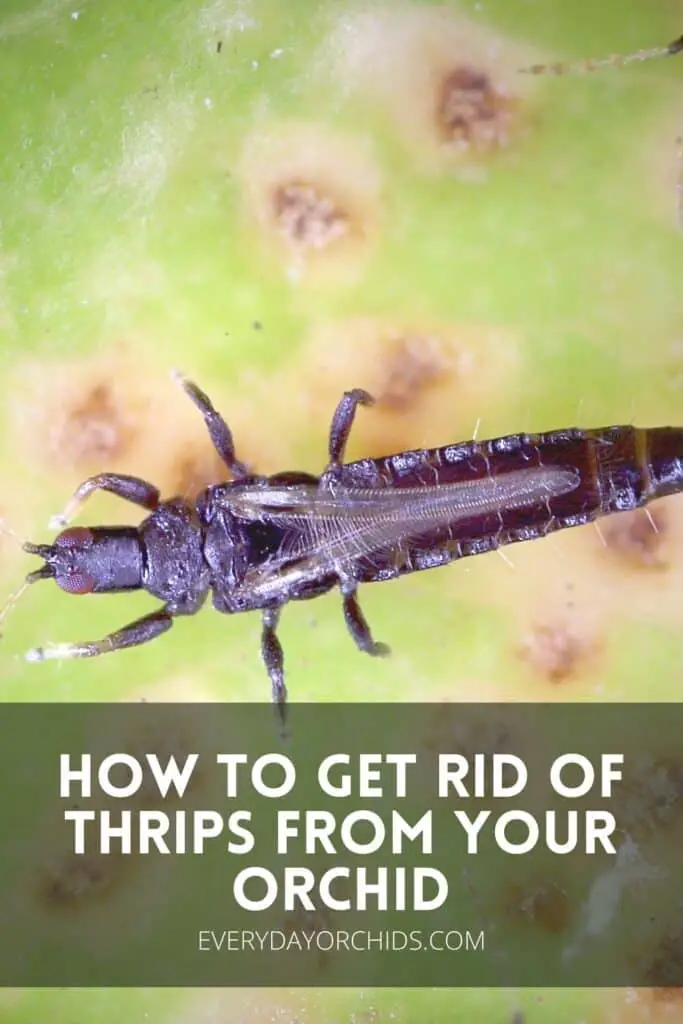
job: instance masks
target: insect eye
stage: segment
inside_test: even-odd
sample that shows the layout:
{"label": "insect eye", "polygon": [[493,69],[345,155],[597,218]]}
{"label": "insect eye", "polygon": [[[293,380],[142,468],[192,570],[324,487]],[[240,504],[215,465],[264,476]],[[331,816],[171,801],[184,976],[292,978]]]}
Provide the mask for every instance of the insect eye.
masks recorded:
{"label": "insect eye", "polygon": [[76,595],[82,595],[94,591],[95,581],[90,575],[77,571],[75,572],[69,572],[65,575],[56,577],[56,582],[61,589],[68,593]]}
{"label": "insect eye", "polygon": [[75,547],[84,548],[88,547],[92,544],[93,538],[92,531],[85,527],[73,527],[65,530],[55,539],[55,546],[60,547]]}

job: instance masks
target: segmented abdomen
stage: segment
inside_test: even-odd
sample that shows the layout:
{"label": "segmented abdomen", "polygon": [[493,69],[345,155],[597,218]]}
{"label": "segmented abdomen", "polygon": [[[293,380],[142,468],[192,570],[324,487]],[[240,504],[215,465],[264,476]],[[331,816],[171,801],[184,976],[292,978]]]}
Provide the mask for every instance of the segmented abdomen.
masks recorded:
{"label": "segmented abdomen", "polygon": [[466,442],[434,449],[405,452],[383,458],[361,460],[343,467],[343,479],[349,486],[402,488],[472,481],[540,466],[574,470],[578,485],[570,491],[524,507],[505,508],[472,517],[409,539],[405,544],[377,552],[361,560],[356,570],[363,581],[379,580],[444,564],[452,560],[496,549],[502,545],[539,538],[557,530],[586,524],[601,516],[634,509],[651,500],[683,490],[683,428],[664,427],[645,429],[628,426],[612,426],[593,430],[569,429],[534,435],[519,434],[478,442]]}

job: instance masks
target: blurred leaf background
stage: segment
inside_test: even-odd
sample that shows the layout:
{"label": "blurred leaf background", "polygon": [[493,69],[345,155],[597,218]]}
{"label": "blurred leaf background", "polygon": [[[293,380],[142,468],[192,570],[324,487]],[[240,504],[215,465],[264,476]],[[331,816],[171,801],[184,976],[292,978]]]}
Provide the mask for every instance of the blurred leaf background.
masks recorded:
{"label": "blurred leaf background", "polygon": [[[483,0],[457,3],[241,0],[123,0],[3,0],[0,12],[0,363],[3,382],[0,515],[19,535],[47,541],[46,523],[85,476],[105,469],[147,476],[167,493],[196,490],[221,474],[196,411],[168,377],[176,365],[203,387],[230,421],[241,457],[265,472],[323,467],[330,417],[344,387],[364,387],[378,395],[378,406],[358,413],[349,451],[350,458],[470,438],[575,425],[683,423],[683,236],[676,224],[677,135],[683,121],[682,63],[675,58],[585,76],[536,79],[516,74],[521,65],[663,45],[681,33],[683,6],[678,0]],[[680,676],[683,507],[676,497],[654,507],[654,523],[633,515],[508,550],[509,562],[493,555],[361,592],[375,636],[393,645],[393,658],[379,663],[357,653],[345,632],[338,595],[285,609],[281,627],[291,700],[678,700]],[[5,701],[269,699],[268,682],[259,658],[259,616],[227,618],[208,610],[150,646],[88,662],[26,665],[21,654],[38,643],[97,638],[149,609],[147,597],[77,601],[43,584],[32,589],[3,627],[0,680]],[[268,993],[4,993],[0,1011],[7,1021],[237,1021],[604,1021],[653,1019],[662,1005],[613,993],[355,992]],[[444,113],[450,74],[464,67],[483,73],[494,92],[491,124],[467,123],[475,139],[459,147]],[[0,578],[8,594],[30,566],[14,540],[2,535]],[[100,495],[83,511],[82,522],[131,522],[136,512]]]}

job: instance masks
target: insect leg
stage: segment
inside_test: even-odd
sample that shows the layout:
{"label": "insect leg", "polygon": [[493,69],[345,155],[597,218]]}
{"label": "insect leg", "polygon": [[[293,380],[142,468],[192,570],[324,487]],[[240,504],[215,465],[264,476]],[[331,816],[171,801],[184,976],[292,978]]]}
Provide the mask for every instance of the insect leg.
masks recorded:
{"label": "insect leg", "polygon": [[286,705],[287,697],[287,691],[284,679],[284,658],[282,646],[276,634],[276,630],[280,614],[280,608],[271,608],[263,610],[262,617],[263,626],[262,626],[261,649],[262,657],[270,678],[272,689],[272,698],[284,733],[286,725],[287,709]]}
{"label": "insect leg", "polygon": [[173,623],[173,615],[163,608],[139,619],[97,641],[71,644],[58,644],[35,648],[26,653],[26,660],[33,662],[91,657],[143,644],[152,640],[169,630]]}
{"label": "insect leg", "polygon": [[356,389],[345,392],[336,409],[331,423],[329,441],[329,462],[324,474],[334,474],[344,459],[345,449],[358,405],[371,406],[374,402],[374,398],[367,392],[361,389]]}
{"label": "insect leg", "polygon": [[357,584],[352,580],[341,580],[341,591],[343,599],[343,610],[347,628],[356,645],[360,650],[373,656],[387,657],[391,652],[390,647],[385,643],[374,641],[367,621],[360,607],[357,596]]}
{"label": "insect leg", "polygon": [[102,490],[113,494],[123,499],[151,511],[157,508],[160,498],[160,492],[154,485],[140,478],[118,474],[100,474],[87,479],[79,486],[61,514],[53,515],[48,523],[51,530],[66,526],[73,519],[84,503],[95,491]]}
{"label": "insect leg", "polygon": [[214,447],[234,478],[239,478],[249,475],[249,468],[236,458],[232,434],[226,422],[214,407],[207,395],[196,385],[175,370],[173,376],[203,416],[209,434]]}

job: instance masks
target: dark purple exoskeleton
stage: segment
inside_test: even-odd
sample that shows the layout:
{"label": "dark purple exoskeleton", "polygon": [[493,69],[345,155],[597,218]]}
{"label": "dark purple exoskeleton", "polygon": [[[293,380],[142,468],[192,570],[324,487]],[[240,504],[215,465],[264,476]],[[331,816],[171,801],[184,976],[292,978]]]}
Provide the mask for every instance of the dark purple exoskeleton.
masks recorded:
{"label": "dark purple exoskeleton", "polygon": [[284,722],[286,698],[282,649],[275,632],[281,608],[291,600],[309,599],[339,586],[347,628],[359,649],[373,655],[387,655],[389,647],[374,640],[357,601],[358,584],[382,581],[586,523],[610,513],[632,510],[654,499],[683,490],[683,428],[614,426],[595,430],[566,429],[538,435],[520,434],[343,463],[345,448],[357,405],[371,405],[371,396],[359,389],[343,394],[330,428],[328,465],[320,477],[294,472],[265,477],[252,474],[236,457],[230,429],[200,388],[177,375],[184,389],[203,416],[212,441],[233,480],[206,489],[193,504],[178,498],[163,502],[156,487],[138,478],[108,473],[84,481],[57,522],[64,526],[95,490],[108,491],[145,508],[151,514],[137,527],[67,527],[51,545],[25,544],[26,551],[43,557],[45,565],[28,575],[27,582],[51,578],[67,593],[79,594],[146,590],[164,603],[161,608],[98,641],[35,648],[27,659],[88,657],[145,643],[169,629],[177,616],[196,614],[211,592],[214,608],[223,613],[262,611],[262,654],[272,685],[273,698]]}

